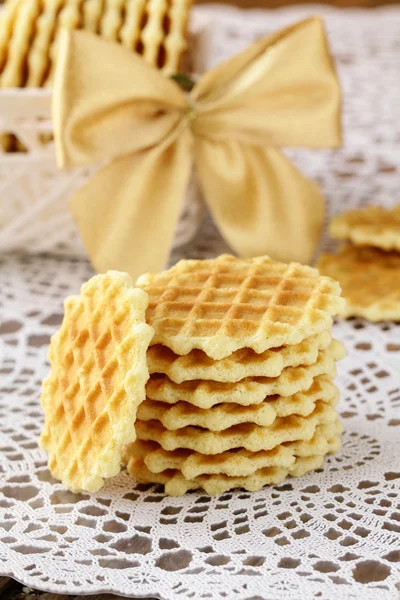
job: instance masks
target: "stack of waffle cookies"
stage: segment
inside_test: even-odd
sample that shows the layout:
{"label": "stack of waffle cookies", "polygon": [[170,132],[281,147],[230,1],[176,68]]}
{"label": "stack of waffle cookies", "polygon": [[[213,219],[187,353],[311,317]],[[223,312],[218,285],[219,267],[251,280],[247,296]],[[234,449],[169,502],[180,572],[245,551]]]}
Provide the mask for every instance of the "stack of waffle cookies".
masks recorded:
{"label": "stack of waffle cookies", "polygon": [[288,475],[299,476],[323,466],[325,456],[339,450],[342,427],[335,407],[340,396],[334,382],[335,362],[345,356],[342,344],[331,337],[332,316],[344,310],[339,284],[308,266],[275,262],[266,257],[243,260],[224,255],[213,260],[180,262],[169,271],[141,276],[137,283],[149,296],[146,321],[154,330],[154,335],[146,356],[150,377],[146,387],[146,400],[139,405],[135,425],[137,440],[124,448],[124,460],[131,476],[142,483],[161,483],[169,495],[178,495],[201,487],[211,496],[235,488],[257,490],[268,484],[280,484]]}
{"label": "stack of waffle cookies", "polygon": [[369,206],[365,208],[340,214],[333,218],[330,225],[330,234],[334,238],[345,242],[337,254],[322,254],[318,265],[321,272],[340,281],[347,304],[344,315],[348,317],[362,317],[371,321],[400,320],[400,204],[391,209],[386,209],[379,206]]}

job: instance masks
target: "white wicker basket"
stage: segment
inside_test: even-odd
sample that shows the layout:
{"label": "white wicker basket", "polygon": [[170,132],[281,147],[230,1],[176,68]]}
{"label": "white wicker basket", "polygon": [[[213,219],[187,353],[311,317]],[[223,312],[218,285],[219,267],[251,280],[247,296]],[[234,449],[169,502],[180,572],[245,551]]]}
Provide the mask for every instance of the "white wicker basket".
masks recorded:
{"label": "white wicker basket", "polygon": [[[18,250],[33,253],[46,252],[83,257],[86,253],[79,234],[68,208],[68,201],[71,196],[90,176],[92,168],[77,168],[60,172],[56,165],[54,143],[50,141],[52,132],[51,113],[51,91],[39,89],[15,89],[0,91],[0,134],[14,134],[27,150],[23,152],[0,153],[0,253]],[[195,234],[202,220],[205,209],[194,176],[187,193],[180,220],[176,232],[174,247],[187,243]]]}

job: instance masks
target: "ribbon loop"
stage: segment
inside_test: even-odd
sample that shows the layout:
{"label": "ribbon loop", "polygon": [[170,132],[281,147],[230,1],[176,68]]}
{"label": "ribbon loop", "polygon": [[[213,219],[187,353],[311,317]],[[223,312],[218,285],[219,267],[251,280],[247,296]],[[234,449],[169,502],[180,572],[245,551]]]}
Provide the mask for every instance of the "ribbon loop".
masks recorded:
{"label": "ribbon loop", "polygon": [[98,172],[71,200],[71,208],[92,262],[99,271],[115,268],[128,271],[134,278],[144,271],[163,269],[167,259],[193,161],[205,199],[222,234],[234,250],[245,256],[268,254],[275,258],[308,262],[312,256],[323,221],[323,200],[315,184],[304,177],[278,150],[279,146],[335,147],[340,143],[340,92],[322,24],[319,19],[309,19],[256,42],[243,52],[204,75],[187,96],[174,81],[168,79],[128,50],[84,32],[65,33],[60,48],[53,98],[53,120],[58,159],[62,167],[108,160],[109,164]]}
{"label": "ribbon loop", "polygon": [[162,76],[137,55],[116,44],[83,31],[68,32],[63,30],[60,39],[60,46],[53,93],[53,122],[58,162],[62,166],[90,164],[141,151],[160,143],[175,129],[183,118],[187,105],[185,95],[175,82]]}

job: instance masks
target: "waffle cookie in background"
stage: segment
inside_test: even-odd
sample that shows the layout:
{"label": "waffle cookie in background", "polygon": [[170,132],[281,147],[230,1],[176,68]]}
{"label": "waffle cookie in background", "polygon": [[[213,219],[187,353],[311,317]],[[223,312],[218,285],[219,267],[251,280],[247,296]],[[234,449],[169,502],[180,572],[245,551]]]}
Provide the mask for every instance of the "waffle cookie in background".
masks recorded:
{"label": "waffle cookie in background", "polygon": [[318,265],[321,272],[340,281],[343,290],[343,294],[347,301],[344,316],[349,317],[358,316],[376,322],[387,320],[400,320],[400,253],[394,252],[388,252],[368,246],[363,247],[344,246],[336,255],[326,254],[322,255]]}
{"label": "waffle cookie in background", "polygon": [[374,322],[386,320],[400,320],[400,204],[390,210],[379,206],[369,206],[365,208],[337,215],[331,220],[330,229],[331,236],[346,243],[334,254],[322,254],[319,260],[318,267],[322,274],[335,278],[340,282],[347,304],[343,315],[347,317],[362,317]]}
{"label": "waffle cookie in background", "polygon": [[25,87],[51,87],[56,62],[60,31],[65,30],[83,29],[115,42],[143,56],[144,60],[158,68],[168,76],[179,72],[181,63],[187,44],[187,29],[191,0],[8,0],[3,6],[0,13],[0,88]]}
{"label": "waffle cookie in background", "polygon": [[388,251],[400,251],[400,203],[398,205],[390,209],[379,206],[370,206],[357,210],[342,213],[332,218],[329,229],[330,235],[336,239],[351,242],[358,246],[370,246],[382,249]]}
{"label": "waffle cookie in background", "polygon": [[339,450],[342,428],[336,408],[340,393],[332,381],[336,374],[335,363],[344,356],[344,347],[331,335],[332,317],[344,309],[339,284],[328,277],[320,277],[316,270],[299,264],[283,264],[264,257],[243,260],[223,255],[213,260],[184,260],[168,271],[140,276],[136,284],[150,296],[146,319],[155,331],[147,354],[150,377],[146,387],[147,398],[138,408],[136,427],[137,440],[125,448],[123,459],[131,476],[139,482],[164,484],[167,494],[179,495],[193,489],[203,489],[210,494],[217,494],[233,488],[257,490],[265,485],[279,483],[289,475],[298,476],[323,466],[326,455]]}

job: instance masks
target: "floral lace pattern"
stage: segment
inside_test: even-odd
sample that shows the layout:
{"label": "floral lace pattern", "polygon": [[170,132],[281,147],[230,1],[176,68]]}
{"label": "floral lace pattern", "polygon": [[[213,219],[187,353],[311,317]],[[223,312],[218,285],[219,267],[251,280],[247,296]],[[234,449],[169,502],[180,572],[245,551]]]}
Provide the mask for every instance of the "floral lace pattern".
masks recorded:
{"label": "floral lace pattern", "polygon": [[[62,593],[113,592],[136,597],[157,596],[167,600],[211,599],[305,600],[320,599],[394,600],[399,593],[400,384],[400,326],[391,323],[371,324],[358,319],[337,322],[334,335],[345,343],[349,355],[339,364],[338,384],[342,394],[339,410],[345,426],[342,450],[320,471],[252,493],[238,491],[211,498],[198,491],[179,498],[166,497],[159,486],[135,485],[125,472],[110,482],[96,495],[72,495],[49,475],[45,455],[36,445],[43,418],[38,402],[41,381],[48,369],[46,354],[49,339],[62,319],[62,300],[75,291],[93,273],[88,263],[82,259],[3,255],[0,264],[0,575],[11,575],[32,587]],[[290,151],[303,170],[320,181],[329,201],[329,213],[368,202],[393,203],[397,198],[400,137],[400,108],[394,88],[399,65],[400,11],[392,9],[346,12],[323,8],[344,89],[346,142],[340,151]],[[208,28],[197,35],[198,53],[202,48],[204,65],[237,51],[267,29],[275,29],[304,15],[310,9],[296,8],[260,13],[197,6],[194,25],[200,31],[206,22],[218,22],[218,31]],[[212,223],[208,219],[194,241],[173,253],[172,263],[182,256],[209,257],[227,249]]]}

